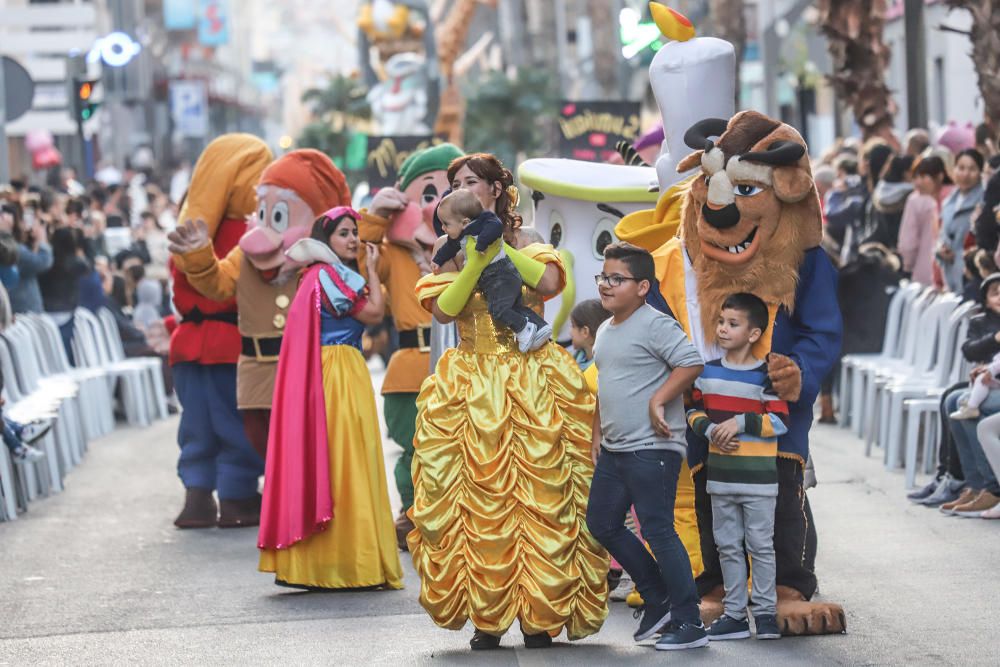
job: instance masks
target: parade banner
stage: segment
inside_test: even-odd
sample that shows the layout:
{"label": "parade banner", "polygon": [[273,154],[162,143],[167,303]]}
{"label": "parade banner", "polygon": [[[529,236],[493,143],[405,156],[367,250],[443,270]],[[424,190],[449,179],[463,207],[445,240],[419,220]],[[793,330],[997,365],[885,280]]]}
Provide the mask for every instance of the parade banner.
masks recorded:
{"label": "parade banner", "polygon": [[585,161],[606,162],[616,151],[616,144],[621,140],[632,142],[637,138],[640,128],[640,103],[628,101],[591,101],[577,102],[565,101],[560,104],[559,122],[560,134],[560,156]]}
{"label": "parade banner", "polygon": [[198,4],[196,0],[164,0],[163,5],[163,13],[164,27],[168,30],[189,30],[195,28],[197,22]]}
{"label": "parade banner", "polygon": [[405,160],[412,152],[442,143],[442,139],[436,137],[415,135],[417,136],[368,136],[367,151],[366,173],[370,189],[372,193],[384,187],[394,186],[397,180],[399,168]]}
{"label": "parade banner", "polygon": [[175,131],[179,137],[204,138],[209,135],[209,114],[206,82],[199,80],[172,80],[169,85],[170,108]]}
{"label": "parade banner", "polygon": [[220,46],[229,42],[229,16],[227,0],[200,0],[200,7],[198,27],[198,41],[205,46]]}

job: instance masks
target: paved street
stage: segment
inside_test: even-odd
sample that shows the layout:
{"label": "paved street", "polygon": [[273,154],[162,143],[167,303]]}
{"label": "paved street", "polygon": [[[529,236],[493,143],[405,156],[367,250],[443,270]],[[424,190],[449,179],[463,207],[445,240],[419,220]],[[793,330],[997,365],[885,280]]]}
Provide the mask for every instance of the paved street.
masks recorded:
{"label": "paved street", "polygon": [[997,664],[996,615],[1000,586],[995,568],[1000,548],[1000,523],[950,518],[910,505],[903,499],[901,475],[886,473],[877,461],[864,459],[861,444],[837,429],[817,428],[813,447],[821,485],[810,492],[820,536],[819,568],[822,597],[845,603],[850,631],[849,635],[764,642],[728,642],[697,651],[666,655],[630,642],[634,621],[625,603],[615,603],[602,633],[572,645],[561,638],[553,651],[531,652],[521,648],[518,632],[504,639],[503,651],[471,657],[466,646],[471,631],[451,632],[436,628],[417,603],[418,581],[405,555],[406,590],[393,592],[303,593],[275,587],[269,576],[256,572],[255,529],[178,531],[171,524],[183,494],[174,473],[176,418],[141,431],[124,428],[92,444],[85,463],[69,476],[65,493],[34,504],[19,521],[0,525],[0,664],[260,664],[598,664],[673,662],[740,664]]}

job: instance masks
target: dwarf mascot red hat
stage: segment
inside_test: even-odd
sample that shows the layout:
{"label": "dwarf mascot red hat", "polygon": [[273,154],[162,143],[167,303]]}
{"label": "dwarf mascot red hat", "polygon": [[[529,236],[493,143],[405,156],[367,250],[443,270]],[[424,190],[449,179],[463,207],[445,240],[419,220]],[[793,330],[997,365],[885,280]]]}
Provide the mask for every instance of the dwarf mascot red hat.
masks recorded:
{"label": "dwarf mascot red hat", "polygon": [[317,214],[337,205],[351,205],[351,194],[344,175],[324,153],[314,149],[297,149],[286,154],[268,166],[261,175],[259,185],[270,185],[294,191]]}

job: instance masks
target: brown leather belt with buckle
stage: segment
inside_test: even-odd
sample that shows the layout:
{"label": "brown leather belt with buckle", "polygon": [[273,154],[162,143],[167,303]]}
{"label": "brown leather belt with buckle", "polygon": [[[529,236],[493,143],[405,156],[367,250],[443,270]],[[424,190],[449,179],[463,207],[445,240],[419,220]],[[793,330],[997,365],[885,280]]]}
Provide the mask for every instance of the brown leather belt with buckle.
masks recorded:
{"label": "brown leather belt with buckle", "polygon": [[400,349],[416,348],[421,352],[430,352],[431,328],[428,326],[422,326],[415,329],[399,331],[399,345]]}
{"label": "brown leather belt with buckle", "polygon": [[272,337],[248,337],[244,336],[242,339],[242,354],[249,357],[253,357],[262,362],[270,362],[277,361],[279,356],[282,340],[282,336]]}

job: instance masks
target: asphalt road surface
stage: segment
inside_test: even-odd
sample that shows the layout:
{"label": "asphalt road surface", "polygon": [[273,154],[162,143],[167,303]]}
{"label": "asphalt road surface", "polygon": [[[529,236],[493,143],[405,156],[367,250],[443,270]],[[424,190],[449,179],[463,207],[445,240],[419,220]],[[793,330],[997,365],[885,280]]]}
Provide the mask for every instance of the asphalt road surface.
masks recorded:
{"label": "asphalt road surface", "polygon": [[[703,649],[667,654],[630,641],[636,622],[624,603],[614,602],[602,632],[573,644],[560,637],[552,650],[525,651],[517,631],[506,636],[499,652],[469,654],[470,628],[456,633],[437,628],[417,603],[418,581],[404,553],[405,591],[306,593],[275,587],[270,576],[256,572],[255,529],[180,531],[171,526],[184,494],[175,473],[177,418],[140,430],[123,428],[91,445],[85,462],[68,476],[64,493],[35,503],[18,521],[0,525],[0,664],[375,664],[594,665],[663,663],[765,665],[1000,664],[997,622],[1000,609],[1000,523],[947,517],[905,501],[901,473],[884,471],[880,460],[864,458],[862,444],[839,428],[814,428],[813,452],[820,484],[809,493],[821,540],[817,567],[822,598],[842,602],[847,612],[849,635],[721,643]],[[386,440],[387,470],[394,464],[395,444]]]}

